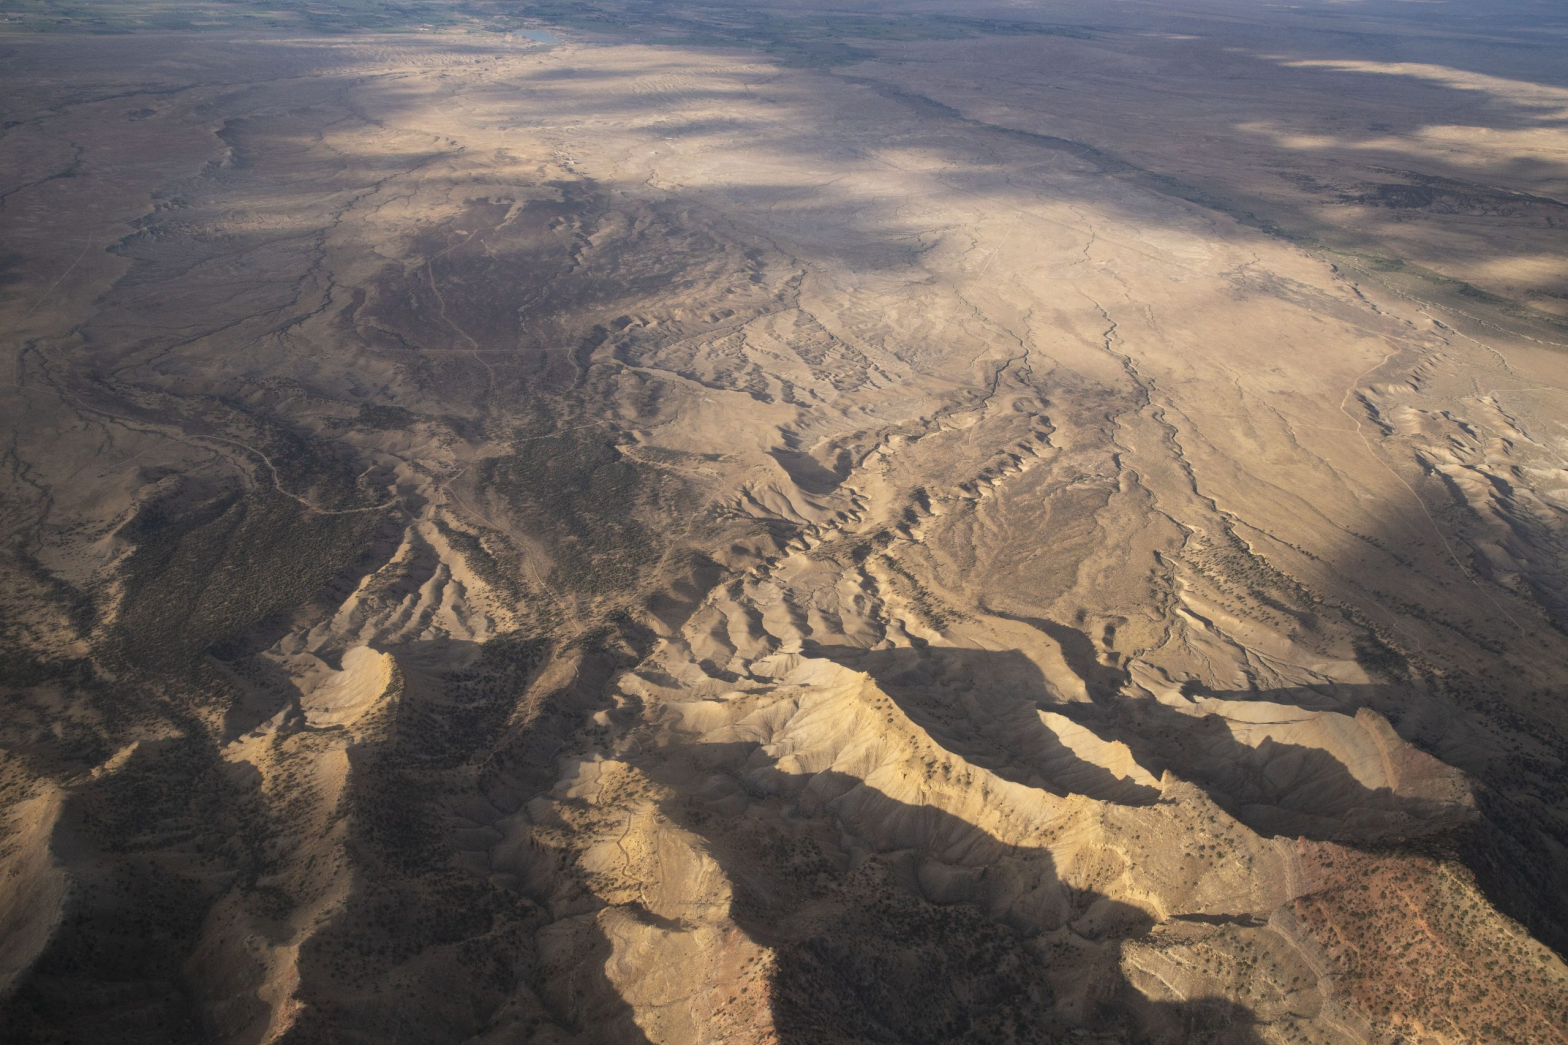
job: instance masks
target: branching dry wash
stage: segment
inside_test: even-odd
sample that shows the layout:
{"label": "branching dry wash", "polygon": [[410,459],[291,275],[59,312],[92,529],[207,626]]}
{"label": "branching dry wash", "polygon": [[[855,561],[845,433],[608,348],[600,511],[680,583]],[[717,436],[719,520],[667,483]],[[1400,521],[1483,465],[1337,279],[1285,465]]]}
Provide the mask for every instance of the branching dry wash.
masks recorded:
{"label": "branching dry wash", "polygon": [[1515,1043],[1568,1042],[1568,62],[1568,22],[1547,3],[990,3],[671,3],[162,4],[13,0],[0,6],[0,303],[5,341],[0,647],[0,1035],[13,1042],[430,1043]]}

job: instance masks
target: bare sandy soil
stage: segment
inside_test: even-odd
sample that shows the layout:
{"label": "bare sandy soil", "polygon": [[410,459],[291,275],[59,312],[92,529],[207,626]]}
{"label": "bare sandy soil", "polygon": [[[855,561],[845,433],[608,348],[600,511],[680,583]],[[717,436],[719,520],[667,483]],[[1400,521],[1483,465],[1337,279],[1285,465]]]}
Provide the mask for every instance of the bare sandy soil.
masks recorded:
{"label": "bare sandy soil", "polygon": [[236,6],[182,30],[102,23],[43,1],[0,26],[0,396],[4,465],[0,598],[0,1026],[23,1042],[773,1042],[1544,1043],[1568,1041],[1568,220],[1568,25],[1546,5],[1332,4],[909,5],[531,9],[531,37],[492,10],[409,34],[248,22]]}

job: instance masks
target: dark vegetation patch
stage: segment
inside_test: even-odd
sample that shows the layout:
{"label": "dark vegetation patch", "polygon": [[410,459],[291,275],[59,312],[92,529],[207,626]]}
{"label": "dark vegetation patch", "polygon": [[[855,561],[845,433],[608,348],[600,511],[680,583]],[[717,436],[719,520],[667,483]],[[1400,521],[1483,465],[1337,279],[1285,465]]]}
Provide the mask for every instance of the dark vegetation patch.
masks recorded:
{"label": "dark vegetation patch", "polygon": [[1532,206],[1556,210],[1565,209],[1565,204],[1555,199],[1436,176],[1401,172],[1409,181],[1374,184],[1365,187],[1366,191],[1341,195],[1340,202],[1398,210],[1429,210],[1440,213],[1509,216],[1521,214]]}
{"label": "dark vegetation patch", "polygon": [[418,421],[418,415],[406,408],[390,405],[363,403],[359,406],[357,415],[352,419],[334,419],[330,424],[335,428],[355,427],[377,431],[405,430]]}
{"label": "dark vegetation patch", "polygon": [[544,640],[517,634],[497,636],[482,646],[479,661],[471,667],[447,674],[441,702],[421,701],[413,694],[406,694],[393,738],[403,749],[402,761],[413,761],[449,768],[474,757],[493,743],[514,708],[518,705],[534,672],[547,656],[550,646]]}
{"label": "dark vegetation patch", "polygon": [[1374,633],[1368,632],[1354,639],[1353,646],[1355,661],[1371,676],[1393,680],[1401,680],[1409,677],[1409,663],[1405,656],[1385,642]]}
{"label": "dark vegetation patch", "polygon": [[[442,798],[452,790],[451,770],[466,758],[487,749],[544,652],[544,644],[519,636],[502,636],[489,643],[471,670],[453,675],[440,702],[411,689],[401,675],[395,678],[392,691],[364,725],[360,743],[350,749],[350,778],[338,812],[349,824],[348,849],[357,884],[344,915],[311,939],[301,951],[307,1007],[290,1041],[344,1041],[335,1021],[338,1011],[334,996],[310,997],[315,984],[340,984],[368,991],[381,989],[394,969],[434,949],[454,948],[440,960],[459,965],[474,976],[475,996],[508,991],[517,979],[517,932],[505,928],[527,913],[526,904],[455,864]],[[433,1040],[449,1028],[420,1028],[410,1023],[411,1037]],[[416,1007],[409,1019],[421,1019]]]}
{"label": "dark vegetation patch", "polygon": [[136,546],[124,568],[125,595],[115,624],[128,659],[154,670],[176,670],[190,665],[208,651],[237,639],[245,629],[305,602],[357,557],[381,519],[377,512],[331,515],[312,512],[274,489],[263,487],[244,493],[232,493],[192,507],[183,507],[172,498],[147,506],[120,534]]}
{"label": "dark vegetation patch", "polygon": [[[382,491],[371,489],[361,477],[361,467],[354,457],[351,449],[278,423],[269,418],[260,418],[266,441],[259,446],[277,473],[277,481],[288,492],[305,498],[318,508],[329,511],[337,511],[371,507],[381,500]],[[270,474],[261,478],[262,482],[270,481]]]}
{"label": "dark vegetation patch", "polygon": [[907,590],[903,593],[916,613],[927,626],[939,631],[946,631],[949,625],[957,622],[974,619],[969,615],[950,607],[923,584],[892,555],[884,554],[882,558],[885,565],[907,585]]}
{"label": "dark vegetation patch", "polygon": [[[9,998],[0,1002],[0,1025],[6,1028],[4,1039],[14,1045],[58,1045],[63,1042],[138,1041],[191,1045],[204,1041],[197,1015],[184,988],[183,961],[194,941],[209,904],[194,881],[155,865],[150,858],[131,858],[116,862],[114,874],[77,903],[51,943]],[[114,1027],[113,1039],[104,1034],[107,1026]]]}
{"label": "dark vegetation patch", "polygon": [[401,874],[413,875],[440,870],[449,855],[437,816],[428,803],[433,794],[423,774],[399,756],[408,752],[407,737],[398,737],[406,692],[388,702],[387,734],[384,741],[351,749],[351,785],[348,799],[354,848],[358,859],[382,866]]}
{"label": "dark vegetation patch", "polygon": [[1446,293],[1487,305],[1510,318],[1547,327],[1557,331],[1568,331],[1568,319],[1535,308],[1527,304],[1486,291],[1471,284],[1399,258],[1370,252],[1328,247],[1316,241],[1303,239],[1298,241],[1304,246],[1323,250],[1331,258],[1353,259],[1348,262],[1356,268],[1420,281],[1422,294]]}
{"label": "dark vegetation patch", "polygon": [[206,733],[194,725],[194,731],[183,736],[151,742],[134,752],[126,763],[96,786],[84,789],[79,806],[79,824],[100,848],[109,852],[124,853],[190,847],[199,849],[216,844],[211,825],[218,817],[221,798],[230,788],[222,780],[220,761]]}
{"label": "dark vegetation patch", "polygon": [[640,466],[619,451],[613,434],[593,429],[539,434],[521,434],[514,440],[513,453],[484,460],[475,472],[478,488],[500,501],[527,530],[544,541],[556,563],[549,582],[590,597],[629,591],[638,581],[641,571],[659,560],[663,549],[653,532],[637,518],[640,513],[675,502],[682,484],[665,470]]}
{"label": "dark vegetation patch", "polygon": [[505,597],[514,607],[523,601],[524,591],[520,579],[521,557],[500,534],[490,531],[477,535],[452,526],[438,516],[434,521],[437,528],[451,545],[463,558],[468,567],[493,590]]}
{"label": "dark vegetation patch", "polygon": [[[772,985],[774,1016],[783,1041],[893,1041],[919,1043],[1028,1041],[1064,1029],[1052,1012],[1053,998],[1048,984],[1038,975],[1039,959],[1029,952],[1021,935],[965,904],[939,906],[914,897],[892,883],[886,871],[874,860],[848,877],[845,904],[837,911],[834,926],[781,946]],[[781,865],[793,869],[798,860]]]}
{"label": "dark vegetation patch", "polygon": [[50,942],[9,998],[0,1002],[0,1022],[6,1042],[111,1041],[104,1028],[113,1027],[112,1041],[202,1042],[199,1020],[187,988],[183,963],[192,950],[211,903],[229,877],[222,869],[240,867],[245,858],[230,848],[225,833],[234,826],[232,791],[219,770],[220,759],[206,735],[190,722],[191,732],[138,749],[120,770],[75,789],[62,816],[74,847],[113,855],[112,861],[76,861],[67,913]]}

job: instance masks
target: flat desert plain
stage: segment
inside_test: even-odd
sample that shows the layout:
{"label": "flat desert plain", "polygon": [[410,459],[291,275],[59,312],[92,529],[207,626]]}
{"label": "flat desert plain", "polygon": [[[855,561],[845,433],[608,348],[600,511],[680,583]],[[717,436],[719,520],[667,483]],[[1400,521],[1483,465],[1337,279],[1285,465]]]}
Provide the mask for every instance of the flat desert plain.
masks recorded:
{"label": "flat desert plain", "polygon": [[1568,18],[1557,3],[954,2],[279,4],[5,0],[0,45],[0,1037],[19,1043],[627,1043],[1020,1043],[1546,1045],[1568,1041],[1568,102]]}

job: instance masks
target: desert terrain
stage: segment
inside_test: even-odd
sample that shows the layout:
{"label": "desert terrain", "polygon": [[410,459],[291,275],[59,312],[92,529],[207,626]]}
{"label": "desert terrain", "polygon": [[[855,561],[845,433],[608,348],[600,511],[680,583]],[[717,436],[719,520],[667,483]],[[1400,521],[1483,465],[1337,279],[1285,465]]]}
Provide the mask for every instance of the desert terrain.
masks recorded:
{"label": "desert terrain", "polygon": [[1537,1045],[1568,1041],[1568,16],[1551,3],[930,2],[371,4],[8,1],[0,5],[0,823],[0,1037],[20,1043],[626,1043],[1121,1043]]}

